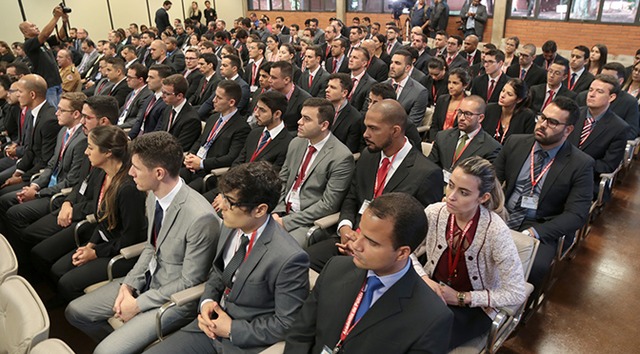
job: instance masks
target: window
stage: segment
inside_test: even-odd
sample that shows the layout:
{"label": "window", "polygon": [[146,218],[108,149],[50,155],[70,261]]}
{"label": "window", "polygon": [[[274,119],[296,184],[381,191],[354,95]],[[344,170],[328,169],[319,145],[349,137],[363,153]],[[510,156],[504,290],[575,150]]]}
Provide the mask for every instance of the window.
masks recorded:
{"label": "window", "polygon": [[[248,0],[249,10],[262,10],[266,11],[273,10],[277,10],[294,11],[303,9],[302,5],[308,1],[302,0]],[[334,12],[335,10],[335,0],[334,1]]]}
{"label": "window", "polygon": [[573,0],[571,8],[570,19],[575,20],[596,20],[597,18],[599,4],[600,0]]}
{"label": "window", "polygon": [[602,12],[601,21],[606,22],[633,23],[635,19],[637,14],[637,10],[639,5],[638,0],[604,0],[604,4]]}
{"label": "window", "polygon": [[510,9],[510,17],[524,17],[534,19],[544,19],[566,21],[587,21],[611,23],[634,23],[638,15],[638,8],[640,0],[511,0]]}
{"label": "window", "polygon": [[[450,9],[450,14],[453,15],[459,15],[462,8],[466,1],[472,1],[470,0],[451,0],[447,1],[447,3],[449,5]],[[487,12],[489,16],[493,16],[494,0],[481,0],[480,4],[484,5],[487,9]]]}

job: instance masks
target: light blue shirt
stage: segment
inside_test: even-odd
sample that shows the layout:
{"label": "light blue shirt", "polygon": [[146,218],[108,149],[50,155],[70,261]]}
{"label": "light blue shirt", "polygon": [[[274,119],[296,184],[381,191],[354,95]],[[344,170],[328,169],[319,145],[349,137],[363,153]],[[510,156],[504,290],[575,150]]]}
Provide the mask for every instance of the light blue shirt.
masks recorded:
{"label": "light blue shirt", "polygon": [[389,275],[381,276],[376,275],[374,271],[370,270],[367,273],[367,278],[370,276],[377,276],[381,282],[383,286],[376,290],[374,292],[372,299],[371,306],[387,291],[398,281],[406,274],[412,264],[410,260],[408,259],[405,266],[399,271],[395,273]]}

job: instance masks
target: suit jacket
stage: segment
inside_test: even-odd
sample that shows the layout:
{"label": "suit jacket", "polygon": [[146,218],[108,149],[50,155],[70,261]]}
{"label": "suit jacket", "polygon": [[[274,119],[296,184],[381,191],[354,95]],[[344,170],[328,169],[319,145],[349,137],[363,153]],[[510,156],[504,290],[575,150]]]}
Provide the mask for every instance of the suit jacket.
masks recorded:
{"label": "suit jacket", "polygon": [[332,134],[345,145],[353,153],[359,152],[363,146],[362,129],[364,125],[362,116],[359,111],[354,108],[351,104],[347,103],[347,105],[342,109],[331,127]]}
{"label": "suit jacket", "polygon": [[[481,57],[481,51],[480,49],[476,49],[471,62],[470,65],[471,66],[475,64],[480,63],[482,62]],[[469,63],[469,57],[470,53],[468,53],[463,50],[460,53],[464,60],[468,62],[466,63]]]}
{"label": "suit jacket", "polygon": [[[450,64],[448,64],[449,72],[453,69],[458,67],[463,68],[467,68],[469,67],[469,63],[466,59],[466,55],[464,56],[463,57],[462,53],[458,53]],[[446,55],[442,58],[444,59],[446,64],[446,60],[447,56]]]}
{"label": "suit jacket", "polygon": [[371,76],[374,80],[378,82],[382,82],[388,79],[389,65],[385,63],[382,59],[373,56],[370,63],[366,70],[367,75]]}
{"label": "suit jacket", "polygon": [[[358,354],[367,353],[447,353],[447,349],[454,315],[417,274],[410,266],[408,271],[374,303],[344,340],[341,352]],[[326,264],[309,296],[306,300],[293,326],[287,336],[285,354],[320,353],[325,345],[332,349],[338,341],[345,322],[357,295],[366,279],[367,270],[356,268],[351,257],[338,256],[333,258]]]}
{"label": "suit jacket", "polygon": [[[484,29],[488,16],[486,6],[479,4],[477,7],[476,13],[474,18],[475,22],[475,32],[481,42],[484,31]],[[460,19],[462,22],[462,26],[466,27],[468,17],[467,15],[469,11],[470,5],[471,2],[465,2],[460,11]]]}
{"label": "suit jacket", "polygon": [[124,106],[127,97],[132,90],[127,84],[126,79],[114,85],[112,89],[108,91],[104,91],[106,95],[110,96],[115,97],[118,103],[118,107],[120,108]]}
{"label": "suit jacket", "polygon": [[325,92],[328,82],[330,74],[326,71],[320,66],[317,72],[315,77],[313,79],[311,87],[309,87],[309,77],[310,73],[308,69],[303,72],[302,73],[297,83],[300,88],[308,93],[313,97],[325,97]]}
{"label": "suit jacket", "polygon": [[[502,144],[506,139],[506,138],[514,134],[533,134],[535,127],[535,114],[531,109],[523,108],[514,112],[514,113],[510,121],[509,126],[504,138],[500,138]],[[502,111],[502,107],[497,103],[489,103],[486,108],[485,117],[482,123],[482,127],[490,136],[495,138]]]}
{"label": "suit jacket", "polygon": [[33,174],[37,173],[47,165],[54,153],[57,139],[57,135],[60,129],[55,113],[57,109],[45,102],[39,112],[34,126],[32,126],[32,116],[29,110],[25,119],[25,125],[24,130],[28,137],[24,141],[25,147],[23,157],[16,163],[16,168],[24,172],[22,176],[23,181],[27,182]]}
{"label": "suit jacket", "polygon": [[362,79],[358,82],[354,92],[349,101],[352,106],[357,110],[362,112],[366,107],[367,109],[369,92],[371,88],[376,82],[367,72],[362,77]]}
{"label": "suit jacket", "polygon": [[[284,129],[275,137],[272,137],[271,141],[258,153],[254,161],[268,161],[279,171],[284,163],[289,144],[294,137]],[[233,161],[232,166],[235,166],[243,163],[250,162],[252,157],[258,146],[260,139],[265,128],[261,127],[258,127],[251,130],[246,139],[244,146],[237,158]]]}
{"label": "suit jacket", "polygon": [[435,82],[435,96],[433,93],[434,79],[430,76],[426,75],[424,79],[425,85],[423,86],[427,89],[428,97],[428,106],[433,106],[437,101],[438,97],[445,94],[448,94],[448,73],[440,80]]}
{"label": "suit jacket", "polygon": [[167,106],[161,97],[156,100],[147,114],[147,110],[155,95],[153,92],[142,104],[137,117],[128,135],[132,139],[136,138],[142,131],[147,132],[155,131],[157,126],[160,121]]}
{"label": "suit jacket", "polygon": [[499,78],[495,84],[495,87],[492,93],[491,97],[487,97],[488,93],[489,77],[486,73],[484,75],[474,78],[471,83],[471,95],[478,95],[483,98],[484,98],[487,103],[492,102],[497,102],[499,98],[500,93],[502,89],[506,83],[510,78],[505,74],[501,74]]}
{"label": "suit jacket", "polygon": [[170,56],[168,56],[164,63],[164,64],[168,65],[173,68],[176,73],[180,73],[180,72],[184,71],[186,65],[185,62],[185,54],[178,48],[176,48],[172,53]]}
{"label": "suit jacket", "polygon": [[156,26],[158,29],[158,33],[163,33],[166,28],[171,26],[168,13],[165,9],[161,7],[156,11],[155,16],[155,22]]}
{"label": "suit jacket", "polygon": [[203,74],[196,68],[197,69],[192,70],[186,78],[189,85],[189,87],[185,95],[186,98],[189,99],[196,93],[201,80],[203,78]]}
{"label": "suit jacket", "polygon": [[[249,99],[251,95],[250,88],[246,81],[239,75],[234,81],[239,84],[241,89],[242,95],[240,101],[237,103],[237,107],[241,115],[247,115],[249,107]],[[211,110],[213,110],[213,106],[212,101],[213,97],[211,97]]]}
{"label": "suit jacket", "polygon": [[[629,126],[627,137],[628,140],[633,140],[638,136],[639,128],[639,118],[638,103],[637,99],[625,91],[621,90],[614,101],[610,105],[608,109],[624,120]],[[584,91],[577,94],[576,101],[580,107],[586,107],[586,101],[587,91]]]}
{"label": "suit jacket", "polygon": [[[563,235],[569,237],[586,222],[592,198],[594,160],[567,141],[557,153],[555,160],[548,172],[542,187],[536,212],[536,219],[530,226],[535,228],[543,244],[557,246],[558,239]],[[494,162],[497,177],[500,182],[505,182],[505,196],[508,201],[514,191],[521,168],[529,156],[535,140],[533,135],[513,135],[507,139],[503,148]]]}
{"label": "suit jacket", "polygon": [[64,200],[69,201],[73,207],[72,214],[72,221],[77,222],[85,219],[87,215],[96,213],[97,200],[99,196],[101,187],[105,177],[105,171],[99,168],[92,168],[89,159],[85,157],[82,160],[79,172],[79,176],[78,180],[82,182],[74,184],[71,192]]}
{"label": "suit jacket", "polygon": [[429,50],[427,47],[422,54],[418,58],[414,63],[414,67],[419,70],[426,74],[428,74],[428,70],[427,65],[428,61],[432,58],[430,54],[429,55]]}
{"label": "suit jacket", "polygon": [[[66,133],[66,128],[60,129],[58,133],[56,144],[54,152],[41,175],[32,182],[38,185],[40,190],[40,197],[49,197],[59,192],[64,188],[71,187],[79,182],[79,170],[85,156],[84,152],[87,146],[87,139],[81,127],[78,127],[72,136],[69,137],[61,159],[59,158]],[[56,168],[58,170],[56,184],[48,188],[53,173]]]}
{"label": "suit jacket", "polygon": [[[340,66],[337,72],[341,73],[345,73],[349,74],[350,72],[348,65],[349,58],[345,54]],[[333,73],[334,69],[334,63],[336,58],[332,57],[331,58],[327,58],[325,62],[325,68],[328,73]]]}
{"label": "suit jacket", "polygon": [[[288,214],[282,218],[285,229],[290,230],[303,227],[310,227],[315,220],[339,211],[341,205],[349,186],[354,168],[354,161],[352,153],[335,136],[331,135],[328,140],[315,158],[313,162],[307,169],[306,176],[300,188],[300,195],[301,211]],[[285,186],[282,192],[280,202],[274,212],[285,212],[286,198],[295,181],[307,150],[308,140],[296,137],[290,142],[285,161],[280,172],[280,177]]]}
{"label": "suit jacket", "polygon": [[[531,100],[530,107],[533,111],[537,113],[541,112],[543,106],[545,102],[546,90],[547,84],[540,84],[530,88],[530,93],[529,93]],[[576,99],[576,93],[568,90],[563,84],[557,93],[554,97],[561,96],[567,97],[571,99]]]}
{"label": "suit jacket", "polygon": [[[544,57],[543,54],[538,54],[534,59],[533,63],[537,65],[546,71],[548,69],[547,67],[547,63],[548,63]],[[566,66],[568,67],[569,65],[569,61],[558,53],[556,53],[556,55],[552,62],[557,60],[561,62]]]}
{"label": "suit jacket", "polygon": [[460,131],[457,127],[450,129],[438,132],[428,158],[435,163],[441,168],[449,171],[453,171],[454,166],[458,163],[469,157],[475,156],[479,156],[493,163],[501,148],[503,146],[482,129],[477,134],[467,145],[460,156],[454,161],[454,155],[457,147]]}
{"label": "suit jacket", "polygon": [[[420,126],[424,118],[427,104],[427,100],[424,99],[428,94],[425,88],[416,81],[409,77],[397,100],[405,109],[408,115],[408,119],[413,122],[416,126]],[[392,78],[384,82],[391,85],[392,83]]]}
{"label": "suit jacket", "polygon": [[597,181],[601,173],[611,173],[618,167],[624,156],[629,125],[610,109],[606,111],[602,118],[595,125],[591,133],[584,143],[579,147],[580,136],[584,126],[587,114],[587,107],[580,108],[580,116],[575,126],[574,130],[567,139],[571,143],[590,156],[595,160],[594,170]]}
{"label": "suit jacket", "polygon": [[[530,88],[536,85],[546,84],[546,71],[537,65],[532,64],[530,68],[526,71],[524,80],[528,87]],[[519,78],[521,73],[521,68],[520,64],[516,60],[516,63],[508,67],[506,73],[510,78]],[[563,86],[567,86],[565,83]]]}
{"label": "suit jacket", "polygon": [[306,91],[302,90],[296,85],[288,103],[286,112],[282,115],[282,120],[285,124],[286,128],[289,132],[297,132],[297,122],[300,118],[300,114],[303,104],[305,100],[311,97]]}
{"label": "suit jacket", "polygon": [[[208,151],[203,161],[204,171],[206,173],[213,169],[223,167],[229,167],[238,156],[244,145],[250,129],[243,116],[237,111],[219,131]],[[195,155],[201,146],[205,145],[208,137],[217,121],[220,117],[220,113],[215,113],[208,119],[200,137],[192,146],[190,152]]]}
{"label": "suit jacket", "polygon": [[88,96],[107,95],[110,91],[114,84],[112,83],[111,83],[106,77],[101,79],[97,82],[91,87],[82,91],[84,93]]}
{"label": "suit jacket", "polygon": [[472,79],[482,75],[486,74],[486,71],[484,67],[482,62],[481,62],[471,65],[468,69],[468,70]]}
{"label": "suit jacket", "polygon": [[[394,192],[402,192],[414,196],[425,207],[430,204],[441,200],[444,185],[442,169],[424,156],[421,151],[413,148],[409,152],[383,189],[383,194]],[[340,210],[340,220],[346,220],[351,221],[354,231],[359,224],[361,216],[359,211],[364,201],[373,199],[376,176],[381,157],[381,152],[373,153],[367,149],[363,149],[360,157],[356,164],[356,167],[349,190]]]}
{"label": "suit jacket", "polygon": [[[135,97],[131,103],[126,113],[123,118],[122,116],[125,106],[122,106],[120,110],[121,117],[118,122],[119,124],[121,119],[123,120],[121,124],[117,125],[123,129],[130,128],[135,124],[136,120],[140,113],[141,109],[143,110],[145,109],[140,107],[146,107],[145,102],[147,102],[152,93],[145,85],[141,90]],[[125,103],[129,100],[131,95],[134,95],[132,90],[128,97],[126,98]]]}
{"label": "suit jacket", "polygon": [[[136,300],[141,312],[157,308],[167,302],[172,294],[197,285],[205,281],[213,258],[221,223],[219,218],[207,200],[184,183],[165,212],[160,230],[157,236],[156,247],[152,243],[154,238],[153,227],[147,227],[147,241],[143,250],[132,270],[127,274],[122,283],[130,286],[140,292],[146,284],[145,274],[149,268],[150,260],[155,257],[157,261],[157,268],[151,280],[149,289],[138,296]],[[154,219],[156,198],[153,193],[148,193],[146,201],[146,213],[149,225],[154,225]],[[189,306],[189,310],[195,310],[195,302]]]}
{"label": "suit jacket", "polygon": [[392,47],[391,51],[387,51],[387,49],[388,43],[383,46],[383,51],[389,55],[389,57],[392,57],[398,49],[399,50],[402,46],[402,44],[398,38],[397,38],[395,42]]}
{"label": "suit jacket", "polygon": [[[264,230],[245,260],[236,272],[234,284],[225,301],[225,310],[233,320],[231,335],[233,342],[226,338],[221,341],[224,353],[256,353],[272,344],[282,340],[292,325],[298,312],[309,292],[309,279],[308,274],[309,260],[308,256],[291,236],[270,218]],[[224,293],[225,287],[222,281],[224,252],[231,238],[237,237],[237,229],[231,230],[223,226],[217,246],[216,256],[200,302],[209,299],[219,302]],[[188,326],[187,330],[200,332],[196,319]]]}
{"label": "suit jacket", "polygon": [[[254,62],[251,62],[244,66],[244,75],[243,79],[251,86],[251,82],[253,73],[254,66]],[[259,71],[256,75],[255,84],[255,86],[259,86]],[[263,64],[266,62],[266,59],[262,59],[264,60],[260,63]]]}
{"label": "suit jacket", "polygon": [[[592,81],[596,78],[586,68],[574,84],[574,88],[573,86],[570,90],[578,94],[579,93],[588,90]],[[570,72],[567,78],[563,83],[563,86],[569,88],[569,84],[571,79],[571,74]]]}
{"label": "suit jacket", "polygon": [[[199,108],[199,106],[203,104],[214,94],[218,84],[222,79],[218,74],[214,74],[208,82],[204,76],[203,76],[198,85],[197,88],[189,100],[189,103],[193,106]],[[203,86],[205,87],[203,92]]]}
{"label": "suit jacket", "polygon": [[411,73],[410,77],[419,83],[423,86],[429,91],[430,88],[429,83],[430,76],[426,75],[421,71],[414,68],[411,72]]}
{"label": "suit jacket", "polygon": [[201,121],[193,107],[187,103],[182,108],[178,115],[174,117],[171,127],[168,126],[173,107],[169,107],[165,109],[160,121],[156,127],[155,131],[167,131],[174,136],[178,140],[184,151],[189,151],[201,132]]}

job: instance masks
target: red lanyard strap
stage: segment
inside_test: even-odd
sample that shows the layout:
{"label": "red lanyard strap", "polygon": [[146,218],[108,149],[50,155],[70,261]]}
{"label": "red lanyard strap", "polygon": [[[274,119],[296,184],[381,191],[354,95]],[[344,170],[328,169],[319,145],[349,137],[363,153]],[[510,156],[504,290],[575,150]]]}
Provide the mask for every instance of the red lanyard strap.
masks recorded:
{"label": "red lanyard strap", "polygon": [[361,303],[365,292],[366,280],[365,280],[354,302],[341,332],[339,341],[337,343],[334,350],[334,353],[337,352],[336,349],[340,350],[339,349],[346,338],[356,325],[357,325],[358,321],[352,324],[354,318]]}
{"label": "red lanyard strap", "polygon": [[[466,225],[462,233],[458,243],[457,248],[453,248],[455,221],[455,215],[450,213],[449,220],[449,229],[447,235],[447,242],[449,246],[448,261],[448,277],[449,283],[453,279],[460,260],[460,256],[463,252],[462,251],[463,241],[469,236],[468,233],[473,223],[473,219],[470,220]],[[456,254],[454,259],[452,255],[454,249],[457,249]],[[470,239],[468,243],[471,243]]]}
{"label": "red lanyard strap", "polygon": [[530,155],[530,178],[532,187],[531,192],[533,193],[534,190],[536,186],[540,181],[542,178],[548,171],[555,160],[555,157],[543,168],[540,174],[537,178],[535,178],[534,171],[534,150],[535,146],[533,146]]}

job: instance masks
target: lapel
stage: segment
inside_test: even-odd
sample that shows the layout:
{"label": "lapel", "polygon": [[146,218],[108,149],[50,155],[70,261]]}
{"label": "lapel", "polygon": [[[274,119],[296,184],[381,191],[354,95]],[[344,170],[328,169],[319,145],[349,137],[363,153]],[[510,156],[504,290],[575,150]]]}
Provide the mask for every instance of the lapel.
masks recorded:
{"label": "lapel", "polygon": [[232,127],[235,123],[239,114],[239,111],[237,111],[233,116],[229,118],[229,119],[220,130],[216,136],[215,135],[214,142],[217,140],[218,136],[219,137]]}
{"label": "lapel", "polygon": [[368,81],[369,83],[370,76],[365,71],[365,73],[360,81],[360,82],[357,83],[357,86],[352,97],[358,96],[364,89],[367,85]]}
{"label": "lapel", "polygon": [[457,160],[461,161],[465,158],[477,155],[476,152],[484,145],[485,137],[485,132],[481,127],[479,131],[476,135],[469,143],[459,159]]}
{"label": "lapel", "polygon": [[547,193],[552,187],[557,179],[561,174],[561,173],[570,161],[571,149],[571,142],[565,141],[564,145],[558,152],[555,159],[553,164],[549,170],[544,182],[540,195],[540,201],[538,205],[542,202],[545,197]]}
{"label": "lapel", "polygon": [[[307,152],[309,143],[308,139],[298,138],[299,140],[298,147],[294,143],[296,138],[294,138],[288,149],[291,150],[293,149],[293,155],[291,167],[292,169],[289,174],[287,184],[287,192],[291,189],[301,167],[304,156]],[[282,132],[286,132],[286,130]]]}
{"label": "lapel", "polygon": [[335,123],[332,127],[331,132],[335,132],[338,128],[347,118],[348,113],[350,112],[348,100],[347,99],[347,104],[339,114],[336,119]]}
{"label": "lapel", "polygon": [[[67,152],[71,151],[70,148],[75,144],[77,139],[79,139],[81,133],[83,136],[84,134],[81,126],[80,128],[77,128],[73,135],[69,137],[69,142],[68,140],[67,145],[63,155],[62,160],[65,160],[66,157],[69,156],[69,158],[73,158],[73,154],[71,152],[71,155],[67,155]],[[66,134],[66,128],[64,129],[60,129],[61,134],[62,132],[61,139],[61,145],[62,143],[64,138],[64,134]],[[59,151],[56,153],[59,154]],[[54,155],[57,156],[59,155]]]}
{"label": "lapel", "polygon": [[[162,222],[162,226],[159,233],[158,237],[156,241],[156,249],[159,250],[163,242],[166,238],[176,219],[182,206],[182,204],[186,202],[189,192],[189,187],[184,181],[182,186],[174,198],[169,207],[165,212],[165,215]],[[150,215],[154,215],[155,209],[155,204],[152,205]],[[153,220],[150,224],[153,225]],[[149,228],[150,230],[153,228]]]}
{"label": "lapel", "polygon": [[401,93],[397,100],[398,101],[402,104],[406,99],[410,92],[414,89],[413,80],[414,79],[408,78],[404,88],[403,88]]}
{"label": "lapel", "polygon": [[329,157],[333,149],[335,144],[333,140],[337,138],[331,134],[328,140],[318,154],[309,168],[306,174],[303,184],[305,184],[309,179],[308,177],[312,174],[316,166],[324,160],[324,159]]}
{"label": "lapel", "polygon": [[[600,135],[604,134],[607,129],[607,127],[611,118],[610,110],[607,110],[602,117],[593,128],[592,132],[587,138],[583,145],[579,148],[584,151],[591,143],[599,140]],[[580,137],[579,139],[580,134],[578,134],[578,144]],[[582,129],[581,127],[580,131],[581,133]]]}
{"label": "lapel", "polygon": [[515,188],[517,182],[518,176],[523,165],[529,156],[531,150],[533,146],[535,139],[533,135],[524,138],[521,143],[516,145],[512,155],[513,163],[506,166],[506,170],[508,170],[509,176],[507,179],[513,181],[511,188]]}
{"label": "lapel", "polygon": [[276,230],[276,225],[272,218],[270,218],[263,232],[255,243],[250,253],[237,271],[236,276],[231,293],[229,294],[230,300],[235,299],[242,291],[243,287],[258,264],[268,251],[270,243]]}
{"label": "lapel", "polygon": [[[272,149],[276,148],[284,138],[285,137],[284,133],[288,133],[287,132],[285,127],[276,137],[271,140],[258,155],[255,159],[258,159],[264,156]],[[258,144],[262,133],[259,135],[257,135],[258,139],[253,145],[252,153],[254,152],[257,147]]]}
{"label": "lapel", "polygon": [[[409,175],[409,172],[414,164],[416,158],[417,150],[411,149],[398,168],[394,173],[389,181],[385,186],[382,193],[388,193],[394,190]],[[377,160],[379,165],[380,155],[378,154]]]}

